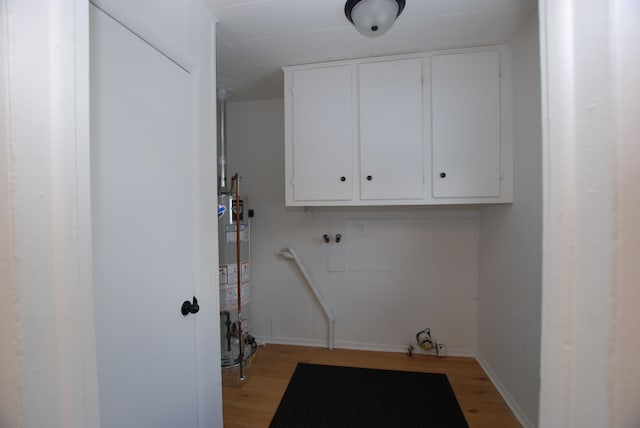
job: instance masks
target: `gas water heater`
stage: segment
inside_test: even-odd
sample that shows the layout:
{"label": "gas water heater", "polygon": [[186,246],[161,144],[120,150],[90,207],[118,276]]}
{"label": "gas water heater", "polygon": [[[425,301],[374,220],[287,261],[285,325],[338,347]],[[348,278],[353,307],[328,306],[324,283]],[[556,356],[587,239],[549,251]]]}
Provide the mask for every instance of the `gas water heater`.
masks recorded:
{"label": "gas water heater", "polygon": [[[250,219],[252,212],[247,209],[246,198],[240,199],[239,205],[236,201],[236,196],[231,192],[218,195],[218,221],[219,267],[221,346],[221,362],[222,368],[229,368],[244,364],[255,354],[257,347],[256,341],[250,333],[250,324],[249,315],[251,272],[250,259]],[[240,290],[240,299],[237,298]]]}

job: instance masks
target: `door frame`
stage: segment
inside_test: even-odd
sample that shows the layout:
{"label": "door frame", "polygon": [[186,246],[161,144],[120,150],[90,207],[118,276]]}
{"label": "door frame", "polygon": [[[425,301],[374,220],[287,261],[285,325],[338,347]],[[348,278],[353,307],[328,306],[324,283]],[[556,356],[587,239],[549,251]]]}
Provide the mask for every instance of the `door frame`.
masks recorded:
{"label": "door frame", "polygon": [[637,23],[640,16],[638,3],[624,0],[539,0],[543,138],[543,264],[539,426],[579,427],[584,426],[636,426],[639,415],[637,403],[640,392],[639,372],[635,370],[640,343],[637,339],[639,293],[637,286],[638,212],[637,169],[640,150],[637,143],[640,132],[637,125],[638,97],[637,71],[640,64],[636,43],[640,34]]}

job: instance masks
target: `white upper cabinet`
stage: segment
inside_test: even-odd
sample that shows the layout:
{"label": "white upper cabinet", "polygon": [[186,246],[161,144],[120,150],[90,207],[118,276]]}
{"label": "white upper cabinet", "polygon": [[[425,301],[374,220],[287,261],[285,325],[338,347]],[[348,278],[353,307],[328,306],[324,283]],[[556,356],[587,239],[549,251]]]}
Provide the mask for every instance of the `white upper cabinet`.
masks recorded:
{"label": "white upper cabinet", "polygon": [[291,197],[295,201],[349,200],[353,199],[353,125],[354,121],[352,106],[352,73],[350,65],[301,70],[291,75],[291,91],[289,107],[295,113],[290,116],[291,140],[295,142],[289,149],[291,172],[288,188],[292,189]]}
{"label": "white upper cabinet", "polygon": [[359,65],[359,97],[360,163],[361,200],[424,199],[423,176],[422,95],[422,58],[413,58],[403,60],[364,63]]}
{"label": "white upper cabinet", "polygon": [[509,50],[505,47],[491,47],[343,61],[321,64],[285,67],[285,150],[286,204],[290,206],[334,205],[417,205],[440,204],[507,203],[513,201],[512,132],[510,64]]}
{"label": "white upper cabinet", "polygon": [[500,145],[501,140],[500,79],[500,59],[497,50],[471,53],[439,55],[431,56],[432,156],[432,171],[433,197],[439,198],[472,197],[500,197]]}

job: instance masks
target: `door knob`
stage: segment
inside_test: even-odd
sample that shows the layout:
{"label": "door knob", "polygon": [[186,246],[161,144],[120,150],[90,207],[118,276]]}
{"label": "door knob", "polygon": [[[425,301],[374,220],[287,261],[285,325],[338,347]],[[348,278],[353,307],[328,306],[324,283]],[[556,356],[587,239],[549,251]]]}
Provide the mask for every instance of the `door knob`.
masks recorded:
{"label": "door knob", "polygon": [[199,311],[199,307],[198,302],[196,297],[194,295],[193,299],[193,303],[187,300],[182,303],[181,310],[182,315],[185,316],[189,314],[190,313],[195,314]]}

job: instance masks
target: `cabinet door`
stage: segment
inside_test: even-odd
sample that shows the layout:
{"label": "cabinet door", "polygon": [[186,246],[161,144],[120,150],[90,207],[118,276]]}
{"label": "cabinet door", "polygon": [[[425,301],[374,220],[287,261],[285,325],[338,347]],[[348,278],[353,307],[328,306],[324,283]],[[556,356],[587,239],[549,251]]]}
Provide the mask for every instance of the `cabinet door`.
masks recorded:
{"label": "cabinet door", "polygon": [[359,68],[360,107],[361,199],[420,199],[424,198],[423,179],[422,91],[422,60],[417,58],[402,60],[378,62],[361,64]]}
{"label": "cabinet door", "polygon": [[432,100],[432,180],[434,197],[500,197],[500,96],[499,53],[495,51],[470,53],[433,56],[431,60]]}
{"label": "cabinet door", "polygon": [[329,200],[351,200],[353,196],[353,129],[352,96],[352,73],[350,65],[300,70],[292,72],[292,127],[293,199],[298,201]]}

